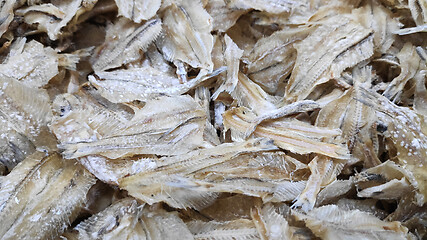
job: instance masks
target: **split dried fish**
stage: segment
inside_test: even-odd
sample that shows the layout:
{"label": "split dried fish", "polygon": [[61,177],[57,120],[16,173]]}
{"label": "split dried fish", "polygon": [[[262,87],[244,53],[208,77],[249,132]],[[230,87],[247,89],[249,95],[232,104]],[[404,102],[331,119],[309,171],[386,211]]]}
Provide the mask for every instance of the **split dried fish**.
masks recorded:
{"label": "split dried fish", "polygon": [[213,38],[210,32],[212,29],[212,18],[206,11],[198,1],[194,2],[187,0],[183,0],[171,4],[164,10],[163,27],[164,35],[159,38],[158,45],[166,59],[175,63],[177,61],[181,61],[189,65],[194,68],[201,68],[209,71],[213,71],[213,65],[211,57],[211,53],[213,46]]}
{"label": "split dried fish", "polygon": [[427,5],[425,0],[163,0],[18,0],[2,0],[0,7],[0,239],[281,239],[425,239],[427,235],[427,121],[427,37]]}
{"label": "split dried fish", "polygon": [[315,86],[328,81],[340,75],[346,68],[351,67],[373,55],[373,31],[352,20],[344,15],[329,18],[324,21],[322,25],[317,28],[306,38],[299,43],[294,45],[297,50],[297,57],[294,69],[288,83],[286,90],[286,96],[289,101],[293,101],[305,99],[313,90]]}
{"label": "split dried fish", "polygon": [[124,64],[132,62],[140,57],[139,51],[145,49],[153,41],[158,37],[162,29],[161,23],[160,19],[153,19],[140,26],[129,22],[124,19],[120,19],[114,24],[110,25],[107,31],[106,40],[103,45],[96,50],[95,56],[93,56],[93,67],[95,71],[101,71],[113,68],[119,67]]}
{"label": "split dried fish", "polygon": [[154,1],[144,0],[129,1],[121,0],[116,0],[116,3],[118,7],[119,15],[119,16],[123,16],[137,23],[139,23],[143,20],[147,20],[155,16],[156,13],[159,9],[161,5],[161,1],[159,0]]}
{"label": "split dried fish", "polygon": [[24,17],[24,21],[28,24],[37,24],[38,31],[46,32],[51,40],[57,40],[61,34],[61,30],[69,24],[72,20],[80,15],[85,11],[89,11],[93,8],[97,1],[98,0],[80,0],[76,1],[70,0],[55,0],[48,3],[37,5],[30,6],[16,10],[16,14]]}
{"label": "split dried fish", "polygon": [[0,125],[2,157],[1,162],[11,170],[17,164],[30,154],[37,148],[54,150],[56,142],[49,132],[47,126],[52,117],[49,101],[49,97],[45,89],[40,89],[28,86],[22,82],[4,77],[0,81],[0,98],[2,102],[0,109]]}
{"label": "split dried fish", "polygon": [[[108,115],[108,111],[102,112],[94,112],[105,118],[74,118],[86,114],[79,112],[80,108],[73,112],[73,107],[69,106],[63,106],[59,103],[61,109],[67,108],[72,110],[67,115],[63,116],[59,116],[57,122],[53,124],[55,134],[58,135],[64,134],[68,136],[71,132],[71,141],[67,140],[63,141],[60,147],[65,150],[63,153],[66,158],[74,158],[98,154],[112,159],[139,154],[147,154],[174,155],[187,152],[197,148],[203,146],[203,134],[206,117],[205,113],[190,96],[178,96],[176,97],[163,97],[146,103],[144,107],[140,109],[135,109],[135,113],[132,118],[126,121],[121,121]],[[108,124],[111,128],[105,129],[104,121],[114,120]],[[75,98],[68,94],[67,98]],[[83,138],[83,134],[87,135]]]}
{"label": "split dried fish", "polygon": [[314,209],[306,215],[295,212],[294,214],[297,219],[305,222],[308,228],[310,228],[316,236],[325,239],[357,239],[361,237],[368,239],[412,239],[408,234],[408,229],[400,224],[399,222],[388,222],[382,221],[374,216],[358,210],[347,211],[339,209],[336,205],[328,205]]}
{"label": "split dried fish", "polygon": [[42,239],[55,237],[63,231],[77,216],[79,209],[81,208],[87,192],[95,181],[94,177],[74,161],[70,160],[65,160],[58,154],[47,155],[44,153],[37,152],[29,156],[8,175],[1,178],[0,182],[1,186],[0,191],[0,224],[1,222],[0,233],[3,239]]}

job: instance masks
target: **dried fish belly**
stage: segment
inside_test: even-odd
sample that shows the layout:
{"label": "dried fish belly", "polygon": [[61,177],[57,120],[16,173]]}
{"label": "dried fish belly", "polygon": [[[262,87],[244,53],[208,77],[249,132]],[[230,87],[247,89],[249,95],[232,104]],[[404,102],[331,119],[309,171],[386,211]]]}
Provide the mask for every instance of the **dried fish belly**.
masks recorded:
{"label": "dried fish belly", "polygon": [[427,235],[427,65],[427,5],[424,0],[299,0],[24,0],[20,1],[2,0],[0,6],[0,239],[193,239],[208,240],[242,239],[425,239]]}

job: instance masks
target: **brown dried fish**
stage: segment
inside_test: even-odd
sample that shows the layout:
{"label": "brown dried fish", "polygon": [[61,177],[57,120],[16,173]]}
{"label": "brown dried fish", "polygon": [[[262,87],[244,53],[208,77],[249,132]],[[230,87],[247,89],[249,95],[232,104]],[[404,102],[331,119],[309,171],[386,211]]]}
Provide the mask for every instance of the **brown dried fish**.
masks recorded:
{"label": "brown dried fish", "polygon": [[75,218],[85,199],[87,191],[93,185],[95,181],[94,177],[74,161],[62,159],[59,154],[55,153],[47,156],[45,153],[36,152],[28,157],[6,176],[0,179],[0,234],[3,239],[43,239],[55,237],[63,231]]}

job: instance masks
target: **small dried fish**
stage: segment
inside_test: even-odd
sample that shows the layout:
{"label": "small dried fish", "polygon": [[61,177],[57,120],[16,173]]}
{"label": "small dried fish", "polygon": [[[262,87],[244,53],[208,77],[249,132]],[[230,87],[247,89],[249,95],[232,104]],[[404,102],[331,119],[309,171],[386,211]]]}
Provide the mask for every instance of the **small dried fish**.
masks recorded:
{"label": "small dried fish", "polygon": [[[417,186],[417,183],[413,175],[409,171],[390,161],[386,161],[380,165],[370,168],[360,173],[360,175],[356,175],[356,179],[360,179],[361,184],[357,183],[357,185],[361,188],[357,195],[360,197],[372,198],[377,199],[398,199],[415,190]],[[369,181],[371,176],[375,176],[373,180]],[[382,181],[375,183],[379,179]],[[367,180],[367,184],[363,182]],[[367,185],[369,187],[363,187]]]}
{"label": "small dried fish", "polygon": [[267,240],[272,239],[270,240],[288,239],[290,240],[295,239],[288,223],[286,219],[281,215],[276,212],[273,205],[267,203],[262,209],[258,208],[253,208],[251,214],[255,225],[262,240]]}
{"label": "small dried fish", "polygon": [[425,150],[427,147],[427,132],[423,116],[419,115],[414,111],[406,107],[401,107],[397,106],[382,95],[365,90],[362,91],[360,101],[376,110],[377,117],[387,125],[387,137],[390,138],[397,151],[397,158],[403,167],[412,173],[417,182],[416,187],[419,191],[421,195],[417,196],[417,202],[421,205],[427,201],[427,180],[427,171],[424,166],[427,152]]}
{"label": "small dried fish", "polygon": [[407,82],[415,76],[417,72],[424,68],[425,70],[425,64],[422,63],[420,58],[416,51],[415,47],[412,44],[408,43],[403,46],[401,50],[397,55],[397,57],[400,63],[399,66],[401,70],[400,74],[395,78],[392,81],[384,91],[383,95],[392,101],[396,102],[400,100],[400,96],[403,89]]}
{"label": "small dried fish", "polygon": [[212,30],[214,31],[216,30],[220,32],[225,32],[236,23],[237,19],[243,14],[247,12],[247,10],[242,10],[229,7],[224,0],[209,0],[206,6],[206,10],[212,18],[213,20],[213,25]]}
{"label": "small dried fish", "polygon": [[157,41],[158,47],[163,53],[166,59],[172,62],[181,61],[189,65],[194,68],[201,68],[209,71],[213,71],[213,65],[211,57],[211,53],[213,46],[213,38],[210,32],[212,29],[212,18],[206,11],[198,1],[195,2],[187,0],[183,0],[171,4],[164,10],[163,25],[164,35]]}
{"label": "small dried fish", "polygon": [[315,205],[318,194],[322,186],[325,186],[336,180],[336,177],[340,174],[343,167],[344,167],[344,163],[339,161],[333,160],[327,157],[315,157],[308,165],[311,171],[311,174],[307,182],[307,184],[304,190],[298,197],[292,207],[300,207],[305,212],[312,210]]}
{"label": "small dried fish", "polygon": [[278,88],[280,83],[289,76],[295,63],[296,57],[296,51],[293,45],[297,42],[302,40],[307,37],[312,28],[299,28],[297,29],[288,29],[274,32],[272,35],[261,39],[256,43],[246,60],[248,63],[248,70],[247,74],[249,78],[260,85],[265,90],[269,93],[274,93],[279,90]]}
{"label": "small dried fish", "polygon": [[81,165],[77,165],[74,161],[62,159],[59,154],[55,153],[47,156],[43,153],[37,152],[28,157],[9,174],[0,180],[0,234],[3,239],[44,239],[56,236],[62,232],[75,218],[85,199],[87,191],[95,182],[94,177],[84,169]]}
{"label": "small dried fish", "polygon": [[[87,135],[86,139],[82,139],[77,135],[73,141],[63,141],[60,147],[65,150],[63,153],[66,158],[75,158],[90,155],[98,154],[113,159],[140,154],[177,155],[200,147],[204,145],[203,138],[204,126],[206,119],[205,113],[191,97],[187,96],[177,96],[175,97],[162,97],[158,99],[147,102],[142,109],[135,109],[135,113],[131,120],[121,122],[112,129],[108,129],[108,134],[100,135],[97,129],[104,128],[103,122],[109,120],[109,116],[99,119],[84,119],[75,118],[74,111],[63,117],[60,116],[54,126],[54,131],[56,135],[67,134],[78,129],[86,130],[91,135]],[[98,114],[108,114],[100,111]],[[77,123],[77,129],[73,128]],[[80,134],[78,130],[74,134]]]}
{"label": "small dried fish", "polygon": [[146,239],[146,234],[142,224],[139,220],[142,213],[143,204],[141,207],[134,199],[126,198],[128,199],[122,199],[114,203],[100,213],[94,215],[79,224],[74,229],[78,231],[78,239],[118,239],[116,238],[125,239]]}
{"label": "small dried fish", "polygon": [[177,216],[176,212],[168,212],[156,206],[151,207],[140,205],[134,199],[126,198],[113,203],[110,207],[86,220],[75,227],[79,234],[79,239],[118,239],[166,239],[170,240],[174,239],[178,236],[184,239],[194,239],[192,235],[183,221]]}
{"label": "small dried fish", "polygon": [[88,80],[98,89],[100,94],[111,102],[116,103],[131,102],[136,100],[145,101],[165,95],[171,96],[184,94],[195,87],[208,79],[217,75],[226,69],[222,68],[217,69],[211,73],[206,74],[205,76],[197,77],[181,84],[178,78],[162,72],[152,67],[146,67],[112,71],[106,72],[97,72],[96,75],[99,79],[92,75],[88,77]]}
{"label": "small dried fish", "polygon": [[292,9],[306,4],[306,1],[302,1],[286,0],[287,1],[273,0],[262,1],[256,0],[231,0],[228,4],[232,7],[236,8],[247,9],[253,9],[263,11],[274,14],[277,14],[291,11]]}
{"label": "small dried fish", "polygon": [[[34,40],[26,43],[26,38],[22,38],[17,40],[12,44],[10,52],[5,62],[0,65],[0,74],[5,78],[12,78],[20,81],[24,83],[28,86],[37,87],[42,87],[48,83],[53,77],[59,73],[58,68],[58,56],[55,50],[49,47],[45,47],[40,43]],[[45,67],[47,65],[50,67]]]}
{"label": "small dried fish", "polygon": [[39,89],[27,86],[27,85],[14,79],[4,77],[0,81],[0,99],[3,103],[0,107],[0,125],[1,153],[2,157],[0,161],[10,169],[34,151],[36,146],[42,149],[55,150],[56,146],[55,140],[48,131],[47,124],[52,119],[52,114],[49,102],[49,97],[45,89]]}
{"label": "small dried fish", "polygon": [[299,43],[294,45],[297,50],[297,57],[294,69],[288,83],[286,90],[286,99],[291,102],[304,99],[312,92],[315,86],[328,81],[339,76],[346,68],[351,67],[373,55],[373,41],[372,30],[366,28],[354,21],[344,15],[332,17],[324,21],[322,25],[316,28],[309,36]]}
{"label": "small dried fish", "polygon": [[50,3],[45,3],[43,4],[30,6],[16,10],[15,13],[18,15],[24,16],[24,21],[29,25],[33,24],[37,24],[38,30],[42,32],[46,32],[51,40],[57,40],[61,34],[61,30],[74,19],[86,11],[90,11],[94,6],[97,0],[55,0]]}
{"label": "small dried fish", "polygon": [[[175,201],[174,198],[178,198],[180,195],[175,196],[171,194],[164,196],[164,192],[170,192],[177,191],[186,192],[182,188],[189,184],[193,180],[184,177],[205,168],[231,160],[244,153],[271,150],[276,148],[269,142],[264,140],[254,139],[246,142],[230,144],[222,144],[211,148],[192,151],[192,152],[171,157],[164,157],[155,161],[156,167],[130,176],[125,177],[119,180],[119,186],[129,192],[129,194],[150,204],[161,201],[166,201],[176,207],[185,207],[185,202]],[[207,195],[207,193],[197,193],[197,190],[194,194],[200,198],[200,195]],[[182,195],[185,201],[186,195]]]}
{"label": "small dried fish", "polygon": [[399,222],[390,222],[382,221],[374,216],[358,210],[346,211],[339,208],[335,205],[329,205],[317,208],[307,213],[307,215],[296,212],[292,214],[299,220],[304,221],[307,227],[318,237],[325,239],[359,239],[362,237],[365,239],[411,239],[408,235],[408,229],[400,224]]}
{"label": "small dried fish", "polygon": [[115,0],[116,3],[118,7],[118,14],[119,16],[123,16],[137,23],[139,23],[143,20],[147,20],[155,16],[156,13],[159,9],[161,5],[161,0],[136,0],[132,1],[120,0]]}
{"label": "small dried fish", "polygon": [[[331,138],[340,134],[340,130],[315,127],[307,123],[292,119],[283,119],[279,120],[262,123],[256,127],[252,134],[255,136],[267,138],[273,140],[276,145],[284,149],[301,154],[305,154],[314,152],[335,158],[342,159],[347,159],[348,157],[347,149],[337,144],[335,144],[324,142],[323,138],[327,136]],[[247,109],[241,107],[239,108],[234,108],[224,113],[224,125],[226,129],[231,129],[233,139],[238,141],[246,138],[247,134],[251,134],[254,115]]]}
{"label": "small dried fish", "polygon": [[109,26],[104,44],[97,48],[96,52],[92,60],[93,64],[93,68],[96,72],[118,67],[124,64],[137,60],[140,56],[139,50],[146,49],[150,43],[154,41],[159,35],[162,29],[161,23],[160,19],[153,19],[140,26],[129,22],[124,19],[120,19],[114,24]]}
{"label": "small dried fish", "polygon": [[236,219],[238,220],[219,222],[215,221],[205,222],[199,220],[193,221],[187,223],[189,229],[194,236],[194,240],[205,240],[203,239],[218,240],[226,239],[251,240],[260,239],[257,231],[252,221],[247,219]]}

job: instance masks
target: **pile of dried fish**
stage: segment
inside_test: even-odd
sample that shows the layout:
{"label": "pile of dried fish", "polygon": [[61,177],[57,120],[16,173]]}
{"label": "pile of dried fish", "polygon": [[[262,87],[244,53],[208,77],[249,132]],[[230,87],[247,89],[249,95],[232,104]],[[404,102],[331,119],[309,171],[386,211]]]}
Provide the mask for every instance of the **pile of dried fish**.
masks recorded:
{"label": "pile of dried fish", "polygon": [[0,9],[0,239],[241,239],[427,239],[427,234],[427,20],[427,3],[423,0],[127,0],[3,0]]}

